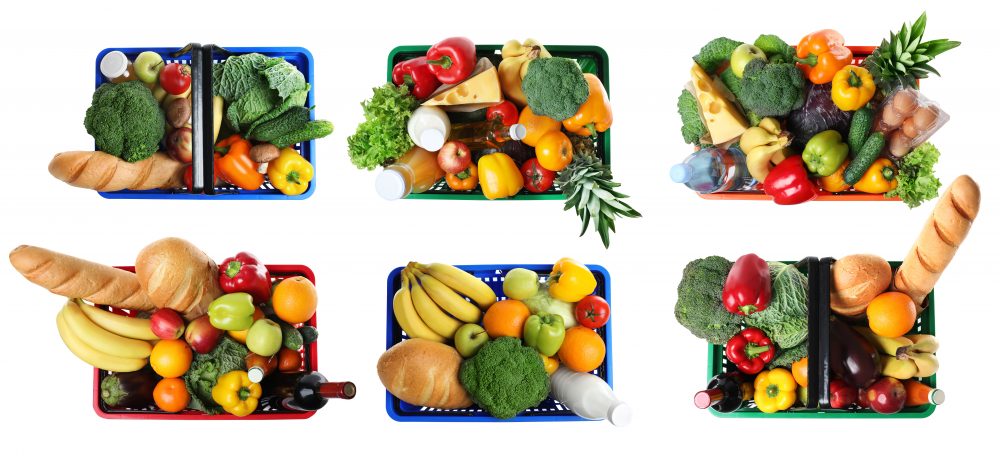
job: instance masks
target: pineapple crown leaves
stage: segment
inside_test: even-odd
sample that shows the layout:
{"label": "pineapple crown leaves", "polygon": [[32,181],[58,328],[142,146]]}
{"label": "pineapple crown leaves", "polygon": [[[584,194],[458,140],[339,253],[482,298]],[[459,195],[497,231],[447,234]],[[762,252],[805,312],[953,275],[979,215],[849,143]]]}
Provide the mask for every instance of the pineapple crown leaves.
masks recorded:
{"label": "pineapple crown leaves", "polygon": [[866,61],[870,69],[883,88],[891,87],[897,81],[901,81],[904,85],[915,86],[916,79],[923,79],[932,74],[941,75],[929,62],[941,54],[960,45],[960,42],[946,39],[938,39],[922,42],[927,22],[926,11],[915,21],[911,24],[904,23],[899,32],[891,32],[888,40],[883,39],[880,45]]}
{"label": "pineapple crown leaves", "polygon": [[610,168],[594,156],[578,156],[557,178],[556,182],[562,189],[567,198],[564,211],[573,208],[584,223],[580,235],[584,236],[593,218],[594,230],[598,232],[606,249],[610,244],[610,233],[615,231],[615,218],[620,217],[638,218],[642,215],[623,200],[629,196],[614,190],[621,185],[613,181]]}

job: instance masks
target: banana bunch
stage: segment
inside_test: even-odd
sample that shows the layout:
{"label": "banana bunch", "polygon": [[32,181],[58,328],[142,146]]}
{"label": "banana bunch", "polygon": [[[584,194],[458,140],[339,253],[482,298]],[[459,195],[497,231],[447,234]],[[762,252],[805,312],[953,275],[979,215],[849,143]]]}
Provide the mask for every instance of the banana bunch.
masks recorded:
{"label": "banana bunch", "polygon": [[393,300],[393,312],[396,319],[409,337],[444,342],[453,338],[459,327],[466,323],[476,323],[480,321],[484,310],[497,301],[497,296],[487,284],[474,276],[453,266],[437,263],[426,265],[412,262],[403,270],[401,287],[395,294]]}
{"label": "banana bunch", "polygon": [[515,103],[519,107],[523,107],[528,103],[521,86],[523,78],[527,72],[528,64],[533,60],[540,58],[548,58],[552,55],[536,40],[529,38],[522,43],[516,40],[511,40],[505,43],[501,51],[502,60],[498,67],[498,73],[505,98]]}
{"label": "banana bunch", "polygon": [[786,158],[788,153],[787,147],[791,140],[788,132],[782,131],[780,123],[774,118],[766,117],[761,120],[757,126],[749,128],[741,136],[739,144],[742,151],[746,154],[748,170],[757,181],[763,182],[774,165],[778,164]]}
{"label": "banana bunch", "polygon": [[139,370],[146,365],[152,349],[151,341],[157,340],[156,336],[152,333],[149,320],[118,315],[76,300],[69,300],[57,315],[57,326],[60,337],[73,354],[85,362],[100,369],[116,372],[130,372]]}
{"label": "banana bunch", "polygon": [[939,367],[939,363],[935,354],[939,347],[937,339],[933,335],[919,334],[914,334],[898,337],[886,337],[878,335],[863,326],[856,329],[884,355],[880,357],[882,375],[896,378],[902,380],[928,377],[936,373]]}

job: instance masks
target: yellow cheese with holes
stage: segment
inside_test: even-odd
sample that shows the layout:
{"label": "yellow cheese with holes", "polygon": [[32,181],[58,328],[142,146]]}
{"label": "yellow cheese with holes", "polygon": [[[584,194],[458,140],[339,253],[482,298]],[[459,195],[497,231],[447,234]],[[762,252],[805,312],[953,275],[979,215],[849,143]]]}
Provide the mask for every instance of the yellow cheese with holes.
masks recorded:
{"label": "yellow cheese with holes", "polygon": [[749,125],[747,121],[736,106],[719,90],[714,81],[699,65],[695,64],[691,70],[692,81],[694,88],[694,94],[701,108],[702,114],[713,144],[722,144],[738,138],[748,129]]}
{"label": "yellow cheese with holes", "polygon": [[437,106],[446,111],[470,112],[492,106],[503,101],[500,80],[495,67],[490,67],[454,86],[434,95],[423,103],[424,106]]}

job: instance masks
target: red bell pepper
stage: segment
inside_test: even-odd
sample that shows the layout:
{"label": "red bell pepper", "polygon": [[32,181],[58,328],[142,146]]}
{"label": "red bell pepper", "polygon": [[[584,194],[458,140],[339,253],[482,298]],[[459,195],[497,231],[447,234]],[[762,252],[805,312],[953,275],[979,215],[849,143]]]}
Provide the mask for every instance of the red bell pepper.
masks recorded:
{"label": "red bell pepper", "polygon": [[508,100],[506,100],[498,104],[487,108],[486,113],[487,119],[492,119],[497,116],[499,116],[504,126],[509,127],[517,123],[519,118],[519,112],[516,106]]}
{"label": "red bell pepper", "polygon": [[810,179],[801,155],[793,155],[774,167],[764,180],[764,192],[773,198],[774,202],[780,205],[790,205],[803,203],[815,199],[819,194],[817,186]]}
{"label": "red bell pepper", "polygon": [[750,375],[760,373],[768,363],[773,360],[776,350],[770,338],[760,329],[751,327],[743,330],[731,338],[726,344],[725,351],[727,358],[742,372]]}
{"label": "red bell pepper", "polygon": [[410,92],[415,98],[423,100],[429,96],[442,84],[431,70],[426,57],[420,57],[397,63],[393,68],[392,73],[392,82],[398,86],[406,85],[410,88]]}
{"label": "red bell pepper", "polygon": [[426,54],[427,62],[431,71],[442,84],[457,84],[470,76],[477,64],[475,44],[467,38],[461,37],[452,37],[441,41],[430,48]]}
{"label": "red bell pepper", "polygon": [[725,308],[731,313],[742,315],[747,315],[764,310],[768,305],[771,298],[771,282],[769,268],[767,262],[754,254],[746,254],[736,260],[729,272],[723,288],[722,298]]}
{"label": "red bell pepper", "polygon": [[220,286],[225,293],[231,293],[244,292],[250,294],[253,298],[254,303],[260,303],[267,302],[271,295],[271,277],[266,267],[252,254],[245,252],[240,252],[234,256],[226,259],[219,269],[219,280]]}

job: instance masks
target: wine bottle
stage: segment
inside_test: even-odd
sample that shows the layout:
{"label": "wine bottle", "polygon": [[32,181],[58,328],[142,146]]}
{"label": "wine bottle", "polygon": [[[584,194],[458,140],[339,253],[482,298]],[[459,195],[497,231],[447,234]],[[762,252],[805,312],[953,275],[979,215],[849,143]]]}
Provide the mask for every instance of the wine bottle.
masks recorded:
{"label": "wine bottle", "polygon": [[297,373],[276,373],[266,377],[262,384],[266,403],[274,408],[295,411],[317,410],[323,407],[329,399],[352,399],[356,393],[356,386],[351,382],[329,382],[325,376],[317,372],[299,372]]}
{"label": "wine bottle", "polygon": [[738,373],[724,373],[716,376],[711,379],[706,389],[697,393],[694,398],[695,406],[701,409],[711,407],[718,412],[725,413],[733,412],[743,407],[745,402],[751,399],[753,395],[753,386]]}

